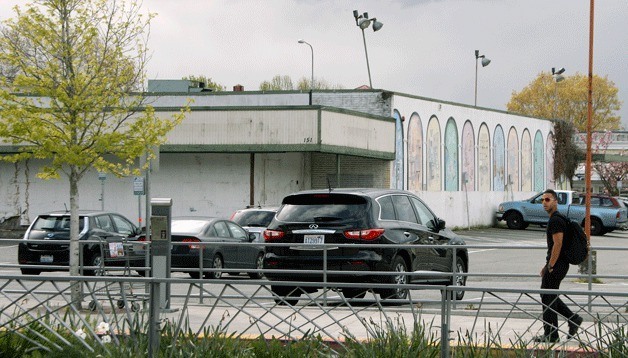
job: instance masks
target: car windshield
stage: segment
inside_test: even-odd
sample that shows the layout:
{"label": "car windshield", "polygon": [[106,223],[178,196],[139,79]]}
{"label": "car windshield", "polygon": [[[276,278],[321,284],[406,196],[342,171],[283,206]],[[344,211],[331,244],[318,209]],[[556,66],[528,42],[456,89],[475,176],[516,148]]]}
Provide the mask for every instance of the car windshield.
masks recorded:
{"label": "car windshield", "polygon": [[281,221],[304,222],[335,222],[358,221],[366,216],[367,207],[367,203],[365,199],[361,197],[353,195],[307,194],[309,195],[303,195],[288,197],[284,200],[284,204],[276,217]]}
{"label": "car windshield", "polygon": [[[62,216],[40,215],[38,217],[33,225],[32,230],[57,231],[70,231],[70,216]],[[84,227],[84,217],[79,217],[79,231],[82,231]]]}
{"label": "car windshield", "polygon": [[235,214],[232,220],[241,226],[246,227],[267,227],[275,216],[275,211],[255,210],[245,210],[239,212]]}

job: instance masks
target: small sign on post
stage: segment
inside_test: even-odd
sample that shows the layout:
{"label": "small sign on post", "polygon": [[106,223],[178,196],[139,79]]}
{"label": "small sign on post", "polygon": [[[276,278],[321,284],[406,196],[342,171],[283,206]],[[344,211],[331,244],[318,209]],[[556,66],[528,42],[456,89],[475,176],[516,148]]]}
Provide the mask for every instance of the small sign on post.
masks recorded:
{"label": "small sign on post", "polygon": [[133,187],[134,195],[145,195],[145,182],[144,177],[139,176],[141,177],[134,177],[133,183]]}

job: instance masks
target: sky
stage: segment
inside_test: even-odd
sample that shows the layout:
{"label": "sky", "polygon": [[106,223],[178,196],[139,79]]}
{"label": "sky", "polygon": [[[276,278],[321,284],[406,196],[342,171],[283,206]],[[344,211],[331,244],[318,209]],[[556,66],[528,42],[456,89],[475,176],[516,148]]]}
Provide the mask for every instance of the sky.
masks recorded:
{"label": "sky", "polygon": [[[192,75],[205,75],[230,90],[239,83],[246,90],[258,90],[260,83],[277,75],[289,75],[295,84],[302,77],[311,78],[312,52],[307,44],[298,44],[299,38],[307,41],[314,50],[314,77],[349,89],[369,84],[369,80],[362,34],[353,17],[353,9],[385,24],[377,33],[370,28],[364,31],[373,87],[451,102],[473,105],[476,61],[475,49],[492,61],[487,67],[479,67],[477,77],[477,106],[504,110],[513,92],[521,90],[542,72],[551,72],[551,68],[566,68],[565,75],[588,74],[590,0],[263,0],[144,0],[143,8],[158,15],[152,22],[149,45],[152,51],[147,74],[149,79],[177,79]],[[597,0],[595,4],[593,73],[607,77],[619,88],[619,98],[623,103],[620,114],[624,128],[628,130],[628,0]],[[11,6],[26,4],[24,0],[0,0],[0,21],[12,16]]]}

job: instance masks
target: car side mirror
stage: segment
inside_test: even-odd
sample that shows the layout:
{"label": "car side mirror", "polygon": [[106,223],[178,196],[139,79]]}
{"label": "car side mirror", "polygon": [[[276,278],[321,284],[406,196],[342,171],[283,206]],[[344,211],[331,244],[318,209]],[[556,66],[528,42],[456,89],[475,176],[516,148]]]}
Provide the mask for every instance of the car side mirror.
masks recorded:
{"label": "car side mirror", "polygon": [[248,238],[249,242],[253,242],[257,237],[254,233],[249,232],[248,234]]}
{"label": "car side mirror", "polygon": [[439,218],[435,218],[431,220],[430,220],[427,227],[436,232],[437,232],[445,228],[446,226],[446,222],[443,220]]}

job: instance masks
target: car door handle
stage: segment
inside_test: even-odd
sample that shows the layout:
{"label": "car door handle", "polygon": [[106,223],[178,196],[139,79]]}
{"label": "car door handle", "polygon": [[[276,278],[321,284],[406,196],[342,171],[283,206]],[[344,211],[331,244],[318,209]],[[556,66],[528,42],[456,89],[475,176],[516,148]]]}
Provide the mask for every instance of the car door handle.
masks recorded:
{"label": "car door handle", "polygon": [[405,237],[406,236],[408,239],[411,235],[411,233],[406,231],[406,232],[403,233]]}
{"label": "car door handle", "polygon": [[434,243],[434,237],[430,236],[428,238],[428,242],[430,243]]}

